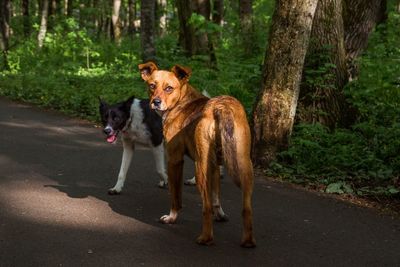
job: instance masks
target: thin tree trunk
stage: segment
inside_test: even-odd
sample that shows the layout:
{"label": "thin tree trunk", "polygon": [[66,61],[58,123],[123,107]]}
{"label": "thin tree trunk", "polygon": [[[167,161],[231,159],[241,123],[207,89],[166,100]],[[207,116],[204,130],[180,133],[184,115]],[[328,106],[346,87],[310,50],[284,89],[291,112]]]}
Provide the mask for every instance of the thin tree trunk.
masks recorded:
{"label": "thin tree trunk", "polygon": [[115,41],[119,46],[121,42],[121,23],[119,17],[121,4],[121,0],[113,0],[112,20],[113,32],[113,36]]}
{"label": "thin tree trunk", "polygon": [[346,59],[346,53],[344,45],[344,30],[342,12],[342,0],[319,0],[313,22],[310,45],[305,60],[305,70],[303,73],[303,82],[301,87],[298,114],[300,120],[312,123],[318,122],[332,129],[337,126],[346,127],[353,123],[355,118],[356,113],[347,102],[343,92],[343,87],[347,84],[349,79],[347,70]]}
{"label": "thin tree trunk", "polygon": [[[195,34],[196,44],[196,49],[195,54],[210,54],[209,43],[209,38],[206,32],[201,33],[197,31]],[[192,10],[196,13],[203,16],[205,19],[209,21],[210,19],[211,8],[209,0],[194,0],[193,3],[193,8]]]}
{"label": "thin tree trunk", "polygon": [[68,17],[72,17],[73,16],[73,12],[74,6],[73,0],[65,0],[65,4],[67,8],[66,9],[66,14]]}
{"label": "thin tree trunk", "polygon": [[399,14],[400,12],[400,0],[398,0],[396,4],[396,10]]}
{"label": "thin tree trunk", "polygon": [[128,33],[132,38],[134,35],[134,34],[136,31],[135,23],[136,19],[136,0],[128,0],[128,19],[129,17],[128,24]]}
{"label": "thin tree trunk", "polygon": [[4,64],[4,69],[8,70],[9,69],[8,60],[8,56],[7,56],[9,48],[10,28],[10,8],[11,4],[9,0],[3,0],[2,2],[1,0],[0,11],[0,29],[1,33],[0,37],[0,44],[3,56]]}
{"label": "thin tree trunk", "polygon": [[252,19],[253,10],[252,7],[252,0],[239,0],[239,14],[241,33],[244,38],[242,38],[245,53],[247,54],[251,54],[254,46],[254,35]]}
{"label": "thin tree trunk", "polygon": [[223,21],[224,9],[224,0],[214,0],[213,12],[212,17],[213,22],[218,25],[222,26]]}
{"label": "thin tree trunk", "polygon": [[187,56],[191,56],[195,54],[195,35],[193,27],[189,22],[189,20],[192,14],[192,10],[191,8],[190,1],[184,0],[176,0],[176,4],[178,12],[179,22],[180,27],[179,28],[179,43],[185,52]]}
{"label": "thin tree trunk", "polygon": [[359,55],[367,46],[369,34],[370,34],[376,25],[385,21],[387,16],[386,11],[386,0],[372,0],[368,1],[362,0],[344,0],[344,12],[343,16],[344,20],[345,45],[347,56],[347,62],[350,80],[357,78],[358,74],[358,67],[355,61]]}
{"label": "thin tree trunk", "polygon": [[48,13],[49,4],[49,0],[43,0],[42,6],[41,17],[41,22],[38,37],[38,44],[39,48],[42,48],[45,36],[47,31]]}
{"label": "thin tree trunk", "polygon": [[154,60],[156,53],[154,41],[155,25],[155,4],[156,4],[155,0],[142,0],[141,3],[141,39],[142,55],[142,59],[144,62],[150,60]]}
{"label": "thin tree trunk", "polygon": [[30,35],[30,22],[29,5],[29,0],[22,0],[22,7],[23,24],[23,28],[24,36],[27,37]]}
{"label": "thin tree trunk", "polygon": [[158,26],[159,24],[159,35],[162,37],[166,35],[167,29],[167,0],[157,0],[157,5],[159,21]]}
{"label": "thin tree trunk", "polygon": [[260,164],[266,166],[275,158],[276,153],[286,148],[291,134],[296,110],[300,84],[304,62],[305,55],[308,47],[313,19],[318,0],[277,0],[271,26],[263,73],[263,84],[258,96],[253,113],[253,148],[252,152],[253,160],[256,164]]}

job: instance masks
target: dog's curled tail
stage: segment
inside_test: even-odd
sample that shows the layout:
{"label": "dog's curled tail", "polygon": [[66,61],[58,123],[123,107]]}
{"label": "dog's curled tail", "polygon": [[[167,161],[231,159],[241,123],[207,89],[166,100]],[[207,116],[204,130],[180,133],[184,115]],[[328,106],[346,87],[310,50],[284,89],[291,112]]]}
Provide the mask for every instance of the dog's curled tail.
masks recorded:
{"label": "dog's curled tail", "polygon": [[250,130],[244,109],[240,103],[235,99],[231,97],[226,97],[226,99],[221,99],[224,107],[218,108],[214,112],[217,122],[218,131],[220,135],[221,149],[223,160],[224,158],[225,167],[236,185],[243,188],[243,185],[252,186],[253,182],[253,170],[250,158],[251,139]]}

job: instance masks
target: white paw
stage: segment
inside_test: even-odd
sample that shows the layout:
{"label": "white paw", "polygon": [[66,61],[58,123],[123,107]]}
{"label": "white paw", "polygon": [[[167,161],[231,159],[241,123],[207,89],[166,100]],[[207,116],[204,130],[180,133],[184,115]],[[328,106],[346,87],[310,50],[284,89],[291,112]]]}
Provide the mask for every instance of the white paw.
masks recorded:
{"label": "white paw", "polygon": [[171,211],[169,215],[164,215],[160,218],[160,222],[166,224],[172,224],[176,222],[177,217],[177,213]]}
{"label": "white paw", "polygon": [[193,178],[185,180],[184,183],[186,185],[196,185],[196,181],[195,176]]}
{"label": "white paw", "polygon": [[168,183],[162,180],[158,183],[158,187],[161,188],[167,188]]}
{"label": "white paw", "polygon": [[108,194],[111,195],[116,195],[121,193],[122,189],[120,188],[112,187],[114,188],[110,188],[108,191]]}

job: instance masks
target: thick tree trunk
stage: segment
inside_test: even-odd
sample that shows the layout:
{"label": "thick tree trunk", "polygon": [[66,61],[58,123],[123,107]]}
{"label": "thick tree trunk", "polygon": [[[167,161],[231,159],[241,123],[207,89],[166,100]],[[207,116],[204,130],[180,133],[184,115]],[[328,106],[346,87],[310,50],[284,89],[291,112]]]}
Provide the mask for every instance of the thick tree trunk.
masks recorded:
{"label": "thick tree trunk", "polygon": [[8,60],[8,56],[7,56],[9,48],[10,28],[10,6],[11,4],[9,0],[3,0],[1,1],[0,10],[0,29],[1,33],[0,38],[0,44],[3,56],[4,65],[4,69],[9,69]]}
{"label": "thick tree trunk", "polygon": [[49,0],[43,0],[41,14],[41,22],[38,35],[38,44],[39,48],[42,48],[45,36],[47,31],[48,13],[49,4]]}
{"label": "thick tree trunk", "polygon": [[155,27],[155,4],[156,4],[155,0],[142,0],[141,3],[141,27],[140,25],[141,31],[141,38],[142,56],[142,60],[145,62],[149,60],[154,60],[156,53],[154,41]]}
{"label": "thick tree trunk", "polygon": [[120,45],[121,41],[121,23],[119,17],[120,14],[121,0],[113,0],[112,16],[112,20],[113,36],[114,40],[116,44]]}
{"label": "thick tree trunk", "polygon": [[253,113],[253,146],[252,152],[253,160],[256,164],[260,164],[266,167],[275,157],[277,152],[287,148],[289,139],[292,129],[296,110],[300,84],[304,62],[305,55],[308,47],[312,24],[313,19],[318,0],[277,0],[271,26],[263,73],[263,84],[258,96]]}
{"label": "thick tree trunk", "polygon": [[298,114],[300,120],[313,123],[318,122],[332,129],[338,126],[348,127],[354,120],[355,114],[347,102],[342,90],[349,80],[346,63],[346,53],[344,45],[344,32],[342,14],[342,0],[319,0],[313,22],[310,45],[305,60],[305,70],[303,73],[303,82],[301,87]]}
{"label": "thick tree trunk", "polygon": [[252,19],[253,10],[252,7],[252,0],[240,0],[239,3],[239,14],[241,33],[244,38],[242,38],[245,53],[250,55],[253,49],[254,39],[254,35]]}
{"label": "thick tree trunk", "polygon": [[344,0],[343,19],[344,17],[345,47],[347,55],[347,62],[350,80],[355,79],[358,75],[358,68],[355,62],[355,60],[366,47],[367,45],[369,35],[376,25],[385,21],[387,16],[386,11],[386,0],[372,0],[368,1],[362,0]]}
{"label": "thick tree trunk", "polygon": [[22,7],[21,5],[23,20],[23,28],[24,36],[27,37],[30,35],[30,22],[29,5],[29,0],[22,0]]}

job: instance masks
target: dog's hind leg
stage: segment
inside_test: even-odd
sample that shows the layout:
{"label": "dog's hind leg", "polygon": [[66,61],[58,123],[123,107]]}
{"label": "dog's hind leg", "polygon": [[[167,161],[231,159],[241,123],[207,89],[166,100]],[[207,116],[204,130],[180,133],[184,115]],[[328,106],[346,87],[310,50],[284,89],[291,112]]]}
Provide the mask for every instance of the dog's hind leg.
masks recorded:
{"label": "dog's hind leg", "polygon": [[213,204],[212,202],[213,209],[213,213],[214,217],[217,222],[225,222],[229,220],[228,216],[225,214],[222,208],[220,201],[220,179],[221,175],[220,172],[222,168],[221,169],[221,165],[219,168],[213,168],[211,176],[212,182],[212,198]]}
{"label": "dog's hind leg", "polygon": [[164,146],[162,142],[160,145],[152,148],[152,150],[155,162],[157,174],[159,175],[160,179],[158,186],[161,188],[166,188],[168,184],[168,177],[166,173],[165,166],[165,159]]}
{"label": "dog's hind leg", "polygon": [[119,194],[122,190],[126,177],[127,172],[129,168],[132,158],[134,148],[134,144],[130,141],[125,139],[121,139],[123,140],[123,152],[122,161],[120,169],[118,176],[118,179],[116,185],[112,188],[109,189],[108,192],[110,195]]}

